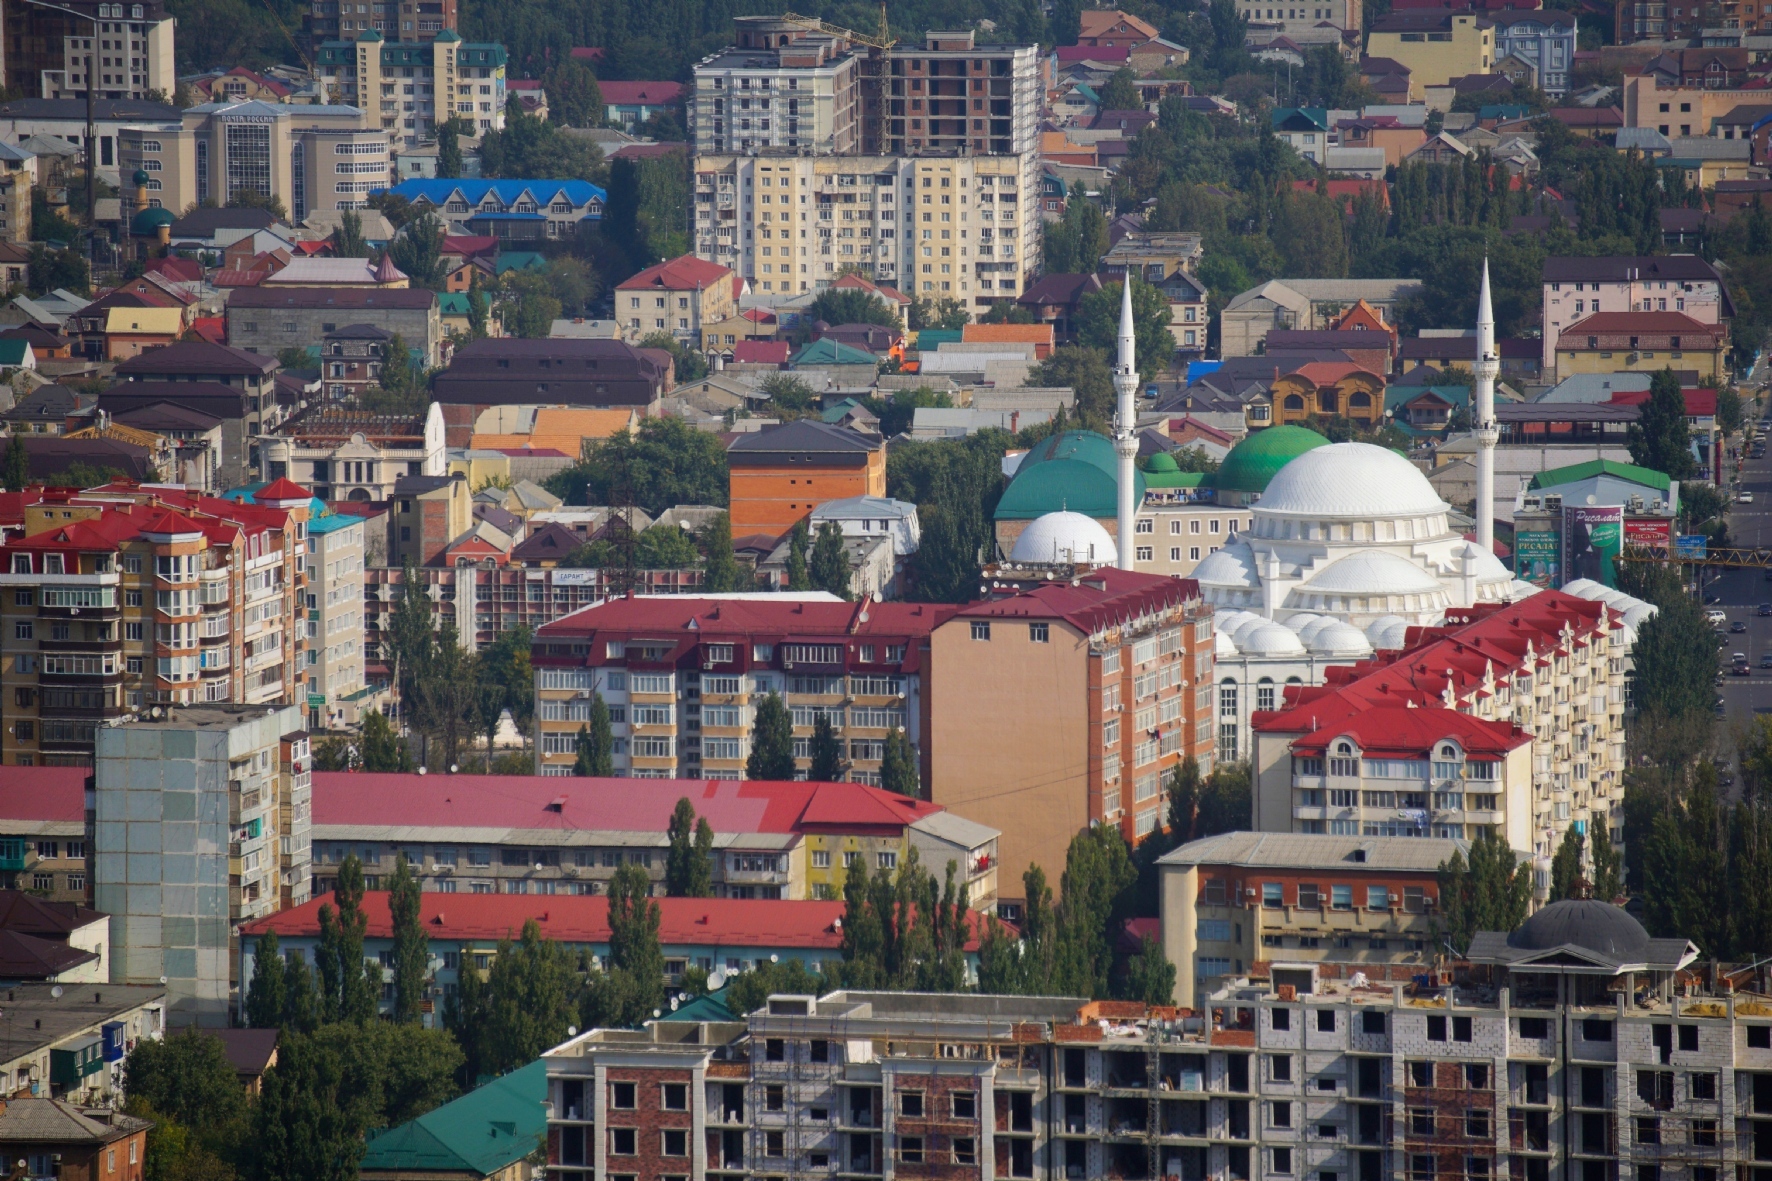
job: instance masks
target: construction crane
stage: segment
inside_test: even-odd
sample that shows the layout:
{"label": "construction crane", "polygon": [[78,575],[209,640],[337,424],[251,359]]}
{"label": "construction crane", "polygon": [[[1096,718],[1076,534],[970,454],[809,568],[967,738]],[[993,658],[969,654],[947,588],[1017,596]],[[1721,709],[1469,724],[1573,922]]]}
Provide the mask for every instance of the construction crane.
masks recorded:
{"label": "construction crane", "polygon": [[315,62],[310,57],[299,41],[282,22],[270,0],[260,0],[270,18],[295,51],[314,83],[323,103],[327,100],[328,89],[321,81]]}
{"label": "construction crane", "polygon": [[[889,52],[898,42],[890,33],[885,0],[879,4],[880,21],[877,34],[868,35],[814,18],[790,12],[782,14],[780,20],[806,30],[846,40],[867,47],[869,51],[863,61],[862,78],[874,87],[876,134],[874,154],[886,154],[890,88]],[[864,151],[868,148],[864,138]]]}

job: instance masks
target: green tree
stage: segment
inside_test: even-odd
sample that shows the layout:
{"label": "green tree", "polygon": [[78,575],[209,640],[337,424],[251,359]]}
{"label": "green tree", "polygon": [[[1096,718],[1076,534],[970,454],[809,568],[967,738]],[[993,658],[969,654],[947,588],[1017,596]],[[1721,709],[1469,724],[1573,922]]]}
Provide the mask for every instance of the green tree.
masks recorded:
{"label": "green tree", "polygon": [[468,296],[469,337],[474,340],[483,339],[488,336],[489,329],[491,301],[482,284],[480,270],[476,268],[470,273],[470,284]]}
{"label": "green tree", "polygon": [[1525,921],[1532,898],[1532,871],[1529,863],[1521,863],[1505,841],[1482,829],[1471,844],[1469,860],[1457,849],[1439,868],[1440,905],[1447,925],[1442,934],[1461,954],[1468,949],[1471,940],[1478,931],[1511,931]]}
{"label": "green tree", "polygon": [[636,505],[655,517],[667,509],[682,504],[726,505],[728,493],[728,471],[724,446],[718,436],[698,429],[680,419],[670,416],[644,419],[637,433],[626,433],[588,444],[581,462],[548,478],[547,489],[571,505],[610,505],[614,488],[625,481]]}
{"label": "green tree", "polygon": [[595,74],[581,62],[569,57],[562,60],[543,75],[543,87],[548,97],[549,119],[567,126],[585,128],[602,126],[606,107]]}
{"label": "green tree", "polygon": [[994,302],[986,313],[978,319],[978,323],[991,324],[1033,324],[1038,322],[1037,318],[1030,309],[1020,306],[1012,300],[1001,299]]}
{"label": "green tree", "polygon": [[706,376],[709,371],[708,362],[703,355],[693,350],[669,332],[657,331],[646,336],[639,343],[639,347],[665,350],[672,355],[675,382],[682,383],[696,381]]}
{"label": "green tree", "polygon": [[380,387],[393,395],[412,395],[422,376],[422,365],[415,364],[410,348],[399,333],[394,333],[381,349]]}
{"label": "green tree", "polygon": [[379,711],[373,711],[365,717],[359,742],[360,770],[374,772],[410,772],[414,765],[405,739],[396,733],[390,720]]}
{"label": "green tree", "polygon": [[1141,937],[1140,951],[1130,957],[1120,992],[1125,999],[1140,1001],[1152,1005],[1170,1005],[1175,1003],[1176,967],[1168,961],[1159,942],[1148,933]]}
{"label": "green tree", "polygon": [[702,588],[706,593],[729,593],[747,589],[748,579],[743,568],[739,566],[734,553],[730,514],[722,511],[710,521],[701,534],[700,542],[704,555],[704,574]]}
{"label": "green tree", "polygon": [[692,802],[685,796],[678,801],[668,826],[669,845],[665,880],[667,896],[676,897],[709,897],[713,896],[712,867],[713,829],[704,816],[698,820]]}
{"label": "green tree", "polygon": [[1103,111],[1131,111],[1144,109],[1144,103],[1136,84],[1137,76],[1133,70],[1123,66],[1110,75],[1099,91],[1099,109]]}
{"label": "green tree", "polygon": [[814,410],[817,394],[800,376],[790,372],[779,372],[767,376],[758,387],[759,391],[768,397],[770,412],[785,420],[806,416]]}
{"label": "green tree", "polygon": [[575,775],[590,777],[611,778],[614,774],[614,742],[609,708],[599,692],[595,692],[593,698],[589,723],[581,727],[578,737]]}
{"label": "green tree", "polygon": [[1742,430],[1743,422],[1742,400],[1738,392],[1732,387],[1723,387],[1716,390],[1716,424],[1727,434],[1738,434]]}
{"label": "green tree", "polygon": [[815,782],[839,782],[844,780],[848,765],[843,756],[843,745],[830,718],[821,711],[815,718],[813,732],[810,742],[810,763],[808,779]]}
{"label": "green tree", "polygon": [[910,327],[914,330],[935,329],[954,331],[961,330],[971,319],[967,305],[961,300],[948,297],[933,298],[914,295],[909,310]]}
{"label": "green tree", "polygon": [[8,491],[21,491],[28,485],[30,460],[22,435],[14,433],[9,440],[5,455],[5,486]]}
{"label": "green tree", "polygon": [[257,939],[254,951],[254,968],[245,1005],[246,1025],[253,1028],[277,1028],[282,1024],[287,1002],[285,967],[276,931],[268,931]]}
{"label": "green tree", "polygon": [[1685,401],[1677,376],[1667,367],[1652,377],[1649,399],[1640,407],[1638,420],[1629,426],[1628,443],[1633,463],[1661,472],[1674,479],[1684,480],[1691,477],[1696,467],[1691,451]]}
{"label": "green tree", "polygon": [[533,628],[520,625],[500,632],[491,645],[481,650],[479,665],[482,680],[497,689],[496,696],[501,708],[510,712],[515,727],[519,733],[528,734],[533,716],[534,676],[530,658],[533,641]]}
{"label": "green tree", "polygon": [[[1159,290],[1134,277],[1133,298],[1135,357],[1142,380],[1149,381],[1169,368],[1175,351],[1175,340],[1168,327],[1170,314],[1167,300]],[[1084,296],[1078,307],[1078,339],[1082,346],[1098,350],[1111,362],[1117,358],[1118,338],[1122,298],[1121,284],[1116,282]]]}
{"label": "green tree", "polygon": [[650,899],[651,883],[645,869],[631,863],[617,870],[609,885],[610,962],[613,971],[628,977],[634,1010],[644,1015],[661,1008],[664,1000],[664,959],[659,936],[661,918],[659,905]]}
{"label": "green tree", "polygon": [[830,287],[819,293],[803,314],[806,321],[822,320],[831,325],[860,323],[877,324],[901,331],[904,325],[897,312],[878,296],[858,288],[842,288]]}
{"label": "green tree", "polygon": [[195,1027],[162,1039],[139,1039],[123,1063],[127,1093],[141,1098],[190,1129],[219,1128],[245,1115],[247,1102],[219,1038]]}
{"label": "green tree", "polygon": [[1602,901],[1612,902],[1624,895],[1623,868],[1623,853],[1614,845],[1603,821],[1595,820],[1597,826],[1591,854],[1592,868],[1592,896]]}
{"label": "green tree", "polygon": [[787,589],[791,591],[803,591],[812,589],[812,580],[808,565],[809,535],[807,521],[803,518],[795,523],[790,535],[789,548],[786,565]]}
{"label": "green tree", "polygon": [[305,960],[285,962],[285,1003],[281,1023],[283,1028],[301,1032],[311,1032],[319,1023],[318,1007],[313,970]]}
{"label": "green tree", "polygon": [[1197,759],[1189,757],[1176,764],[1171,771],[1166,790],[1168,835],[1170,848],[1178,847],[1194,839],[1196,822],[1200,807],[1202,786]]}
{"label": "green tree", "polygon": [[1341,278],[1347,275],[1348,253],[1344,233],[1345,218],[1340,202],[1324,194],[1292,192],[1280,202],[1271,233],[1272,241],[1286,259],[1287,274],[1305,278]]}
{"label": "green tree", "polygon": [[603,181],[607,172],[599,150],[590,141],[567,135],[557,125],[528,114],[513,93],[506,105],[505,129],[485,132],[481,138],[481,175],[489,179],[498,178]]}
{"label": "green tree", "polygon": [[911,799],[921,799],[919,761],[916,748],[903,726],[889,730],[884,743],[881,771],[881,787]]}
{"label": "green tree", "polygon": [[340,865],[333,892],[335,906],[323,903],[318,912],[320,930],[316,950],[316,963],[319,975],[319,1010],[323,1022],[341,1021],[363,1024],[374,1018],[380,989],[380,968],[374,968],[375,980],[370,979],[363,950],[367,921],[361,907],[365,887],[361,863],[354,854],[346,856]]}
{"label": "green tree", "polygon": [[485,986],[480,1028],[474,1038],[481,1057],[471,1065],[481,1073],[500,1074],[532,1062],[547,1049],[565,1040],[574,1014],[575,975],[571,959],[557,942],[543,937],[536,919],[526,920],[516,941],[503,941],[494,956]]}
{"label": "green tree", "polygon": [[1585,881],[1582,862],[1585,841],[1583,835],[1572,826],[1565,833],[1553,857],[1550,869],[1550,901],[1556,901],[1581,897]]}
{"label": "green tree", "polygon": [[1055,983],[1068,995],[1109,996],[1109,975],[1113,962],[1116,925],[1112,920],[1122,891],[1134,883],[1137,875],[1126,843],[1117,826],[1099,825],[1073,836],[1067,854],[1066,866],[1061,882],[1062,903],[1058,913],[1058,948]]}
{"label": "green tree", "polygon": [[1112,367],[1099,349],[1074,345],[1064,345],[1057,348],[1029,374],[1029,384],[1036,387],[1055,388],[1069,387],[1074,391],[1076,411],[1080,426],[1104,432],[1110,429],[1115,410],[1116,396],[1112,378]]}
{"label": "green tree", "polygon": [[440,288],[443,280],[441,253],[446,230],[440,218],[428,213],[408,222],[388,245],[388,254],[396,267],[409,277],[411,286],[435,290]]}
{"label": "green tree", "polygon": [[792,720],[779,693],[771,692],[757,705],[752,732],[751,747],[746,766],[746,778],[759,780],[786,781],[794,779],[796,770],[793,748]]}
{"label": "green tree", "polygon": [[1648,716],[1672,720],[1695,716],[1709,718],[1713,708],[1718,638],[1695,604],[1682,593],[1656,601],[1657,613],[1642,623],[1631,655],[1636,672],[1633,694],[1640,724]]}
{"label": "green tree", "polygon": [[847,600],[853,598],[851,564],[843,539],[842,529],[837,523],[827,521],[820,525],[811,555],[810,578],[814,588],[825,591]]}
{"label": "green tree", "polygon": [[1202,792],[1193,835],[1195,839],[1227,832],[1246,831],[1252,827],[1251,770],[1247,762],[1227,762],[1215,764]]}
{"label": "green tree", "polygon": [[341,258],[368,258],[370,254],[369,248],[363,236],[361,217],[356,211],[346,210],[341,215],[340,228],[333,233],[333,256]]}
{"label": "green tree", "polygon": [[397,854],[388,889],[388,901],[393,930],[394,1022],[417,1025],[429,974],[429,939],[422,927],[420,918],[421,898],[419,879],[402,851]]}
{"label": "green tree", "polygon": [[463,162],[459,139],[462,133],[462,121],[453,118],[437,123],[438,152],[437,175],[441,178],[458,178],[462,176]]}
{"label": "green tree", "polygon": [[309,1035],[285,1033],[278,1045],[278,1062],[263,1075],[260,1098],[253,1108],[252,1152],[245,1159],[247,1177],[253,1181],[356,1181],[358,1163],[364,1151],[363,1133],[375,1115],[373,1099],[379,1091],[376,1063],[359,1042],[354,1053],[343,1053],[332,1041]]}
{"label": "green tree", "polygon": [[830,982],[819,973],[809,969],[803,961],[790,958],[776,962],[758,961],[755,967],[730,978],[722,998],[731,1012],[740,1017],[762,1008],[770,995],[787,994],[818,995],[830,989]]}

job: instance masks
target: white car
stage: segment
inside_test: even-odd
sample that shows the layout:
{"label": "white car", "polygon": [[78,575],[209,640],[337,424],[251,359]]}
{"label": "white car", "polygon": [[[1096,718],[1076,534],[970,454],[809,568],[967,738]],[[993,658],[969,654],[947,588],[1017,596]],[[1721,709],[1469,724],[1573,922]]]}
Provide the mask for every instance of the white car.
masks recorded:
{"label": "white car", "polygon": [[1736,495],[1736,502],[1742,504],[1749,504],[1753,503],[1753,495],[1751,491],[1743,490]]}
{"label": "white car", "polygon": [[1706,617],[1707,621],[1711,626],[1718,627],[1726,625],[1727,621],[1726,613],[1720,609],[1712,609],[1706,612]]}

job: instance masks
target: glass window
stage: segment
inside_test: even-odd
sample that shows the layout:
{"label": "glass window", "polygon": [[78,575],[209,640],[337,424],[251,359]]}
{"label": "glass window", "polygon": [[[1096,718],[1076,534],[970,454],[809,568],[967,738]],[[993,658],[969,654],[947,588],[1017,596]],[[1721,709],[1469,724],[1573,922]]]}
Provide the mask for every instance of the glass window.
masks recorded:
{"label": "glass window", "polygon": [[1352,898],[1352,887],[1348,885],[1331,885],[1331,902],[1333,910],[1351,910],[1353,905]]}
{"label": "glass window", "polygon": [[1264,883],[1262,888],[1263,900],[1263,906],[1267,908],[1280,908],[1284,906],[1283,893],[1283,886],[1279,883]]}

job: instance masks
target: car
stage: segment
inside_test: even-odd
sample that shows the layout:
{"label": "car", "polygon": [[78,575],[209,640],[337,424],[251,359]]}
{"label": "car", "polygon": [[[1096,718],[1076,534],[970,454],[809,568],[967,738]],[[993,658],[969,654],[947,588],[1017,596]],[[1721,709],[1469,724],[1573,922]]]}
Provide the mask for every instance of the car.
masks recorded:
{"label": "car", "polygon": [[1754,502],[1753,494],[1751,491],[1743,490],[1737,493],[1736,499],[1736,503],[1743,504],[1750,504]]}
{"label": "car", "polygon": [[1751,667],[1744,659],[1732,666],[1731,675],[1743,677],[1751,675]]}
{"label": "car", "polygon": [[[1707,622],[1712,626],[1721,626],[1727,622],[1726,613],[1719,609],[1712,609],[1706,612]],[[1768,571],[1769,575],[1772,575],[1772,571]]]}
{"label": "car", "polygon": [[1734,634],[1738,634],[1747,632],[1748,626],[1745,621],[1737,620],[1730,624],[1729,629],[1730,633]]}
{"label": "car", "polygon": [[1772,603],[1760,603],[1757,609],[1757,615],[1763,617],[1772,616]]}
{"label": "car", "polygon": [[1772,669],[1772,650],[1762,654],[1759,666],[1763,669]]}

